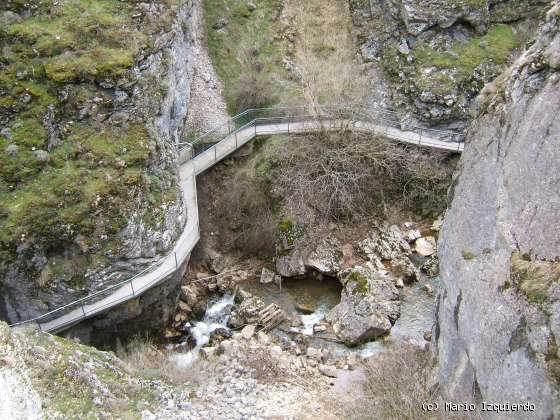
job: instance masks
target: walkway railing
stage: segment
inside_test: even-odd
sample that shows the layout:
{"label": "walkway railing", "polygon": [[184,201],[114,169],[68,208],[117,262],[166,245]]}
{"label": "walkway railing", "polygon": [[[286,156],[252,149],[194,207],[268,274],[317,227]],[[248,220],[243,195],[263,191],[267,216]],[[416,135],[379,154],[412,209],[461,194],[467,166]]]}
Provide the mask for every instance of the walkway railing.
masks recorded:
{"label": "walkway railing", "polygon": [[[442,142],[449,144],[448,150],[454,150],[461,151],[464,140],[464,134],[455,131],[431,129],[413,125],[403,126],[396,112],[388,109],[371,107],[367,108],[357,108],[349,106],[324,106],[318,107],[297,106],[293,107],[284,107],[249,109],[231,118],[192,140],[184,142],[178,144],[180,160],[187,161],[191,156],[195,157],[203,153],[228,137],[242,132],[252,128],[255,136],[262,135],[278,134],[278,129],[268,133],[258,130],[258,127],[277,124],[286,124],[286,133],[309,132],[309,127],[303,129],[300,124],[312,122],[322,123],[320,128],[324,129],[327,124],[334,121],[344,122],[344,128],[366,131],[372,131],[366,128],[371,124],[384,128],[375,132],[380,135],[386,135],[391,128],[402,132],[415,134],[416,144],[436,147]],[[404,141],[411,136],[403,136],[400,140]],[[183,154],[187,154],[185,158],[181,158]],[[335,129],[341,129],[338,125]]]}
{"label": "walkway railing", "polygon": [[204,171],[257,136],[276,134],[348,129],[375,134],[399,141],[445,150],[461,152],[463,148],[464,136],[460,133],[410,126],[403,129],[394,111],[382,109],[357,110],[347,107],[334,107],[324,106],[316,110],[305,107],[249,109],[219,125],[201,136],[190,141],[178,144],[178,161],[181,186],[187,209],[187,223],[172,251],[154,264],[131,277],[107,288],[70,303],[38,317],[11,325],[15,326],[34,323],[43,331],[57,332],[137,296],[178,272],[200,238],[196,185],[196,175]]}

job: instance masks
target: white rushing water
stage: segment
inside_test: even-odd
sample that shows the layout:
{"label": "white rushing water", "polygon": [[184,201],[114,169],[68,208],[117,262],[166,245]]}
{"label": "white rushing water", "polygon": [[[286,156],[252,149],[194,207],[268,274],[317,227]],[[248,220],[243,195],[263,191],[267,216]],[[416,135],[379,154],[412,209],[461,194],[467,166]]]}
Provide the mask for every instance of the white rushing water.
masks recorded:
{"label": "white rushing water", "polygon": [[170,357],[179,367],[187,367],[198,359],[200,350],[203,346],[209,342],[212,332],[220,328],[227,328],[227,323],[229,319],[229,311],[225,310],[234,303],[234,295],[224,295],[220,299],[209,305],[205,313],[203,320],[195,322],[193,326],[188,329],[195,343],[195,347],[186,353],[181,353],[175,354]]}
{"label": "white rushing water", "polygon": [[303,325],[299,328],[295,328],[295,330],[300,332],[306,335],[311,336],[314,334],[313,330],[313,326],[319,322],[323,321],[328,311],[327,306],[323,304],[317,307],[316,311],[310,314],[306,315],[300,315]]}

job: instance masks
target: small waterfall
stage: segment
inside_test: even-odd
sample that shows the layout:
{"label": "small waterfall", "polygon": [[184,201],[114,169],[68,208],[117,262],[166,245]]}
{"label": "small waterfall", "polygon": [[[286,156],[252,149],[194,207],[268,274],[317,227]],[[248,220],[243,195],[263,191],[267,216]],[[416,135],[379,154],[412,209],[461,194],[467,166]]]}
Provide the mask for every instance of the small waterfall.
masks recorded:
{"label": "small waterfall", "polygon": [[171,359],[180,367],[187,367],[197,360],[201,348],[209,342],[212,332],[220,328],[227,328],[227,324],[230,315],[227,309],[234,303],[234,295],[225,295],[209,306],[206,311],[203,320],[195,322],[193,326],[188,329],[195,342],[195,347],[187,353],[172,354]]}
{"label": "small waterfall", "polygon": [[306,315],[301,315],[300,317],[303,325],[300,327],[292,327],[291,330],[299,332],[305,335],[312,336],[313,334],[313,326],[318,323],[324,320],[325,317],[329,310],[325,304],[320,304],[317,308],[313,313]]}

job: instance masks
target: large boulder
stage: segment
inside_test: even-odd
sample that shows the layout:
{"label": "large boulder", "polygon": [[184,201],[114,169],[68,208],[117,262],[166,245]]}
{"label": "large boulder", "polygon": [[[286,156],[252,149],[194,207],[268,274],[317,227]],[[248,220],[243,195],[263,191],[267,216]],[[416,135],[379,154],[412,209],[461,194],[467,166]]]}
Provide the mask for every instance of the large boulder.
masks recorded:
{"label": "large boulder", "polygon": [[414,250],[418,255],[425,256],[430,256],[436,253],[436,242],[435,238],[431,236],[426,237],[422,237],[417,239],[414,244]]}
{"label": "large boulder", "polygon": [[296,247],[289,252],[287,252],[283,255],[278,256],[276,259],[276,271],[280,276],[285,277],[296,277],[305,275],[306,271],[304,262],[304,258],[302,250]]}
{"label": "large boulder", "polygon": [[329,236],[321,241],[313,252],[309,255],[305,261],[305,265],[327,275],[334,275],[341,269],[343,257],[342,252],[342,245],[338,239],[333,236]]}
{"label": "large boulder", "polygon": [[377,226],[369,233],[368,237],[359,243],[359,248],[366,257],[371,260],[377,257],[383,260],[391,260],[399,257],[403,255],[410,255],[411,249],[402,232],[395,224],[387,228],[384,226]]}
{"label": "large boulder", "polygon": [[382,273],[374,271],[364,267],[357,266],[343,271],[340,275],[340,280],[343,285],[340,303],[328,313],[327,319],[332,325],[334,331],[338,338],[348,345],[354,346],[369,341],[387,333],[400,315],[400,306],[399,293],[395,286],[393,279]]}
{"label": "large boulder", "polygon": [[260,282],[262,284],[268,284],[273,282],[275,277],[275,273],[265,267],[264,266],[261,273]]}

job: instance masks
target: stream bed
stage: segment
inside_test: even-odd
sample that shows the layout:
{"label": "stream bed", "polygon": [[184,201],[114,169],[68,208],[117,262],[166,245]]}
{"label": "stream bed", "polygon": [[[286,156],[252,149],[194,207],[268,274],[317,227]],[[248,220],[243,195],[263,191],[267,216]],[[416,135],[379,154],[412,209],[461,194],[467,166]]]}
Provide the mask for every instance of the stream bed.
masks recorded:
{"label": "stream bed", "polygon": [[[285,279],[281,286],[274,284],[261,284],[257,278],[240,284],[242,289],[260,298],[265,304],[276,303],[289,317],[300,316],[301,325],[284,331],[277,329],[273,332],[283,339],[293,338],[294,333],[306,336],[310,345],[316,348],[328,349],[330,354],[337,357],[352,352],[357,352],[361,357],[366,358],[389,349],[393,346],[406,342],[422,345],[424,332],[430,330],[434,321],[436,292],[440,284],[439,277],[430,278],[423,274],[420,281],[401,289],[402,302],[401,315],[392,328],[389,334],[377,340],[352,348],[340,343],[324,339],[319,335],[313,335],[313,326],[324,320],[328,312],[339,303],[342,287],[337,279],[328,277],[320,278],[313,276],[297,279]],[[201,348],[209,342],[212,332],[218,329],[226,329],[234,299],[233,295],[225,295],[210,302],[203,319],[192,323],[188,328],[195,347],[187,350],[185,342],[174,346],[178,351],[172,357],[179,366],[187,366],[193,363],[199,356]],[[427,293],[425,287],[428,283],[435,293]],[[182,347],[182,351],[178,347]]]}
{"label": "stream bed", "polygon": [[[266,304],[275,303],[283,309],[288,315],[299,314],[303,325],[292,330],[309,336],[310,342],[314,347],[328,348],[332,354],[341,355],[350,351],[355,351],[365,358],[370,357],[395,345],[406,341],[420,344],[424,342],[423,333],[431,329],[435,318],[435,301],[440,282],[438,277],[430,278],[422,274],[421,280],[400,290],[402,297],[401,315],[387,336],[351,349],[343,344],[324,340],[313,336],[313,325],[322,321],[330,310],[339,303],[342,287],[336,278],[325,278],[320,280],[311,276],[300,279],[283,280],[281,289],[275,284],[260,284],[258,279],[241,284],[243,289],[261,298]],[[426,284],[431,285],[435,293],[429,294],[423,289]],[[312,313],[302,313],[299,308],[313,309]]]}

